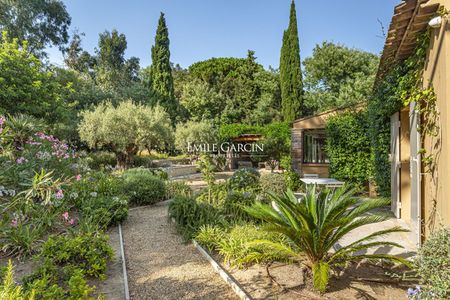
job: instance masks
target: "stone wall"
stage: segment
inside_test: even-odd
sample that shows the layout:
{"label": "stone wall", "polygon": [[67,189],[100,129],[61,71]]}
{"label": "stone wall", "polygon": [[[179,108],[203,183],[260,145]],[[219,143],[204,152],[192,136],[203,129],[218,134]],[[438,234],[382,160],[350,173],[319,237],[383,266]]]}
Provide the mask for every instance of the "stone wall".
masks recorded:
{"label": "stone wall", "polygon": [[303,158],[302,148],[303,138],[303,130],[298,128],[293,128],[292,130],[291,128],[292,144],[291,149],[292,161],[293,167],[295,171],[300,172],[300,166],[302,162]]}

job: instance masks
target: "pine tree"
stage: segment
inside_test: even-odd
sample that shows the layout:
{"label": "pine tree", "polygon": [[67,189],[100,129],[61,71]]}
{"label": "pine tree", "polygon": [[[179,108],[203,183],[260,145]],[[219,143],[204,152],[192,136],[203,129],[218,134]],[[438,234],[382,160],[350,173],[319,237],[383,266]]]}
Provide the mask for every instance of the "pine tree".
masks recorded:
{"label": "pine tree", "polygon": [[295,4],[292,0],[290,14],[290,20],[288,29],[284,32],[280,58],[280,79],[282,103],[282,114],[286,122],[292,122],[298,117],[302,116],[303,111],[303,87],[301,70],[300,51],[299,43],[297,22]]}
{"label": "pine tree", "polygon": [[168,34],[164,13],[161,13],[155,38],[155,45],[151,48],[152,58],[152,64],[150,68],[150,86],[152,95],[156,102],[162,106],[169,114],[174,125],[177,114],[178,104],[175,97],[172,70],[170,63],[170,51],[169,46],[170,42]]}

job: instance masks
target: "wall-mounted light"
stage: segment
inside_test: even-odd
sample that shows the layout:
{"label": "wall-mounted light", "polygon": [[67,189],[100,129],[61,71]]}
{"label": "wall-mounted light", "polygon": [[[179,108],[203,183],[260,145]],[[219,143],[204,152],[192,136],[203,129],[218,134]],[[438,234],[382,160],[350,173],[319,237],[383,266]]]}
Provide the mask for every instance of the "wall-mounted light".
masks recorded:
{"label": "wall-mounted light", "polygon": [[434,18],[429,21],[428,25],[433,28],[439,28],[441,26],[442,22],[442,17],[440,16]]}

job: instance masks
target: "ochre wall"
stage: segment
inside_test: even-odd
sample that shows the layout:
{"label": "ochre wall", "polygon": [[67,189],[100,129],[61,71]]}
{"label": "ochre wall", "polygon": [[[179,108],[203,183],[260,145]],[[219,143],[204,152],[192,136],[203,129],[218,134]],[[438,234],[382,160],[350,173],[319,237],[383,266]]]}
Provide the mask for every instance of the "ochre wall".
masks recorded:
{"label": "ochre wall", "polygon": [[409,108],[400,111],[400,179],[400,203],[401,201],[400,216],[402,220],[409,221],[411,218],[411,188],[410,165],[410,141],[409,118]]}
{"label": "ochre wall", "polygon": [[[438,137],[427,137],[425,140],[425,147],[427,154],[432,154],[434,161],[435,171],[426,173],[424,168],[422,180],[422,216],[425,223],[424,228],[425,236],[428,236],[430,231],[440,224],[450,226],[450,128],[450,25],[447,24],[443,37],[442,43],[439,50],[439,29],[434,29],[432,33],[430,49],[428,55],[428,60],[424,74],[424,84],[427,88],[431,78],[434,89],[437,96],[437,110],[439,115],[436,121],[440,128]],[[431,2],[439,2],[450,10],[450,0],[430,1]],[[433,68],[435,68],[434,77],[432,74]]]}

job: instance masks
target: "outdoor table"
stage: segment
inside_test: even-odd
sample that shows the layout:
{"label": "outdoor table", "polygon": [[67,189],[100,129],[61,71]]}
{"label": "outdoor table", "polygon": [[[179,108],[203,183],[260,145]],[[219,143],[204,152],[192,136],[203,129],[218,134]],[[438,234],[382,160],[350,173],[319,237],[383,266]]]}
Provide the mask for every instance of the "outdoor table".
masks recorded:
{"label": "outdoor table", "polygon": [[333,178],[301,178],[300,180],[307,185],[312,185],[310,184],[319,185],[323,185],[327,187],[335,188],[336,187],[340,187],[344,185],[345,183],[346,182],[339,181]]}

